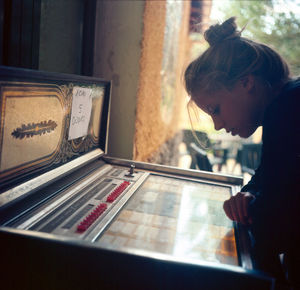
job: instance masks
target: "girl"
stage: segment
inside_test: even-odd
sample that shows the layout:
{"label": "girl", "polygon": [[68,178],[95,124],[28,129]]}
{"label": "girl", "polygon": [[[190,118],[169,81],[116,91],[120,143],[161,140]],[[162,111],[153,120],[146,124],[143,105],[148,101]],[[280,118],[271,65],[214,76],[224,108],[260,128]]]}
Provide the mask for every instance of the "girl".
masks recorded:
{"label": "girl", "polygon": [[209,44],[209,48],[188,66],[185,72],[185,85],[192,102],[212,117],[216,131],[223,128],[229,133],[246,138],[250,136],[259,126],[263,126],[263,142],[261,164],[249,183],[236,195],[224,202],[224,208],[226,215],[232,220],[247,225],[254,240],[253,253],[259,269],[263,270],[276,277],[279,283],[284,283],[284,276],[278,254],[284,253],[288,280],[296,287],[300,287],[298,271],[300,267],[300,231],[298,222],[300,219],[300,79],[291,78],[288,66],[279,54],[266,45],[252,41],[241,36],[241,32],[237,28],[234,16],[220,25],[211,26],[204,34],[204,38]]}

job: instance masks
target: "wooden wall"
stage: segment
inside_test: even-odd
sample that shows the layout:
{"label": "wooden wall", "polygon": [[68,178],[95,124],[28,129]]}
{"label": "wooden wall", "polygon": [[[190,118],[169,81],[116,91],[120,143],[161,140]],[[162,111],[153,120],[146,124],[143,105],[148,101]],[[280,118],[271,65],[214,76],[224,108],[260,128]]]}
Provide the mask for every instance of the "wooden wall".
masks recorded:
{"label": "wooden wall", "polygon": [[[167,1],[146,1],[144,13],[144,24],[142,48],[140,62],[140,68],[139,85],[137,97],[137,109],[135,126],[134,159],[141,161],[150,161],[155,162],[160,161],[162,155],[169,155],[171,159],[176,153],[177,148],[171,145],[179,141],[169,141],[178,136],[180,115],[184,107],[184,92],[182,84],[182,75],[184,68],[184,64],[186,57],[186,46],[188,34],[189,13],[190,1],[183,1],[181,17],[181,26],[174,38],[177,42],[176,53],[175,58],[173,54],[173,62],[170,66],[173,71],[163,71],[163,63],[168,52],[168,47],[166,47],[166,41],[174,41],[165,39],[167,23],[166,24]],[[173,75],[173,79],[169,82],[174,88],[169,88],[163,80],[164,77],[168,77],[169,73]],[[165,98],[170,107],[166,109]],[[163,145],[170,142],[170,146]],[[167,91],[172,89],[171,93]],[[171,151],[174,150],[174,155]],[[165,162],[169,163],[166,159]]]}

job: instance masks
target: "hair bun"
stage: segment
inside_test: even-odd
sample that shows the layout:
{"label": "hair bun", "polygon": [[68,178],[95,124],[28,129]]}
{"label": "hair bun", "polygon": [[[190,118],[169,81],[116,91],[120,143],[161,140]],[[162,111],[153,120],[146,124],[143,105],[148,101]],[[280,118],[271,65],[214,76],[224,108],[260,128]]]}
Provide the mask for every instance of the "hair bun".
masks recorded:
{"label": "hair bun", "polygon": [[204,36],[205,40],[209,43],[210,47],[227,39],[235,38],[240,36],[240,32],[238,31],[237,30],[236,17],[231,17],[221,24],[218,24],[210,26],[208,30],[205,31]]}

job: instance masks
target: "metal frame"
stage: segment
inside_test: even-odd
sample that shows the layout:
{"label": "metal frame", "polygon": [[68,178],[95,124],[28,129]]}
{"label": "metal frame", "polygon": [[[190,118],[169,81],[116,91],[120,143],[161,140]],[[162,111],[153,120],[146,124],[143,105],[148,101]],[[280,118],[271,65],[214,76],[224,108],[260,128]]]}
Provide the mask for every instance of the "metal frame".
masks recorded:
{"label": "metal frame", "polygon": [[113,158],[106,155],[102,158],[110,164],[115,165],[127,166],[128,167],[133,163],[137,169],[146,170],[148,171],[159,172],[167,174],[175,174],[179,176],[183,176],[199,178],[209,181],[209,180],[219,182],[223,182],[227,184],[235,185],[240,186],[243,184],[243,178],[238,176],[229,175],[214,173],[203,171],[188,169],[181,169],[177,167],[167,166],[157,164],[153,164],[141,162],[137,162],[130,160]]}

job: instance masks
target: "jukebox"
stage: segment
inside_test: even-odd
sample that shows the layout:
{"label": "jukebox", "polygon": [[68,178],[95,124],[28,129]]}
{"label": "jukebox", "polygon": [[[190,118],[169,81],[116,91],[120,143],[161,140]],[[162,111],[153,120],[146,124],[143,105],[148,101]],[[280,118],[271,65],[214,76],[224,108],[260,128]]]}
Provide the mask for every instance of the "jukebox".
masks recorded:
{"label": "jukebox", "polygon": [[238,191],[243,181],[238,177],[125,160],[111,157],[106,154],[110,98],[110,82],[95,78],[0,67],[1,103],[0,160],[0,203],[1,285],[5,285],[4,289],[272,289],[272,279],[256,270],[251,255],[247,230],[226,218],[222,207],[223,201]]}

